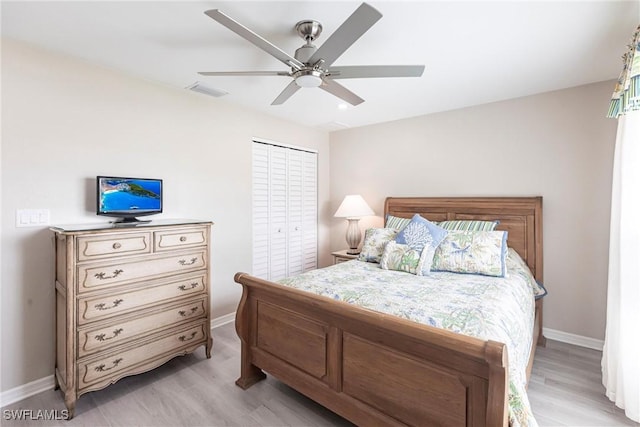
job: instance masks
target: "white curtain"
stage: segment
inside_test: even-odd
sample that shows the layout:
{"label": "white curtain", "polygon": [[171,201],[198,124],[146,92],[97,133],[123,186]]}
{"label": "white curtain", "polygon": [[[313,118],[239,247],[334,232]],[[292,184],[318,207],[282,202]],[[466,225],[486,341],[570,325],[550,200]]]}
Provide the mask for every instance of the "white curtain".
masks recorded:
{"label": "white curtain", "polygon": [[628,418],[640,423],[640,24],[623,56],[623,69],[614,91],[607,116],[619,119],[615,149],[612,189],[606,331],[602,362],[603,381],[607,397],[624,410]]}
{"label": "white curtain", "polygon": [[606,396],[619,407],[625,409],[626,416],[635,421],[640,422],[640,110],[620,116],[616,141],[613,177],[610,239],[606,335],[602,361],[603,383],[606,388]]}

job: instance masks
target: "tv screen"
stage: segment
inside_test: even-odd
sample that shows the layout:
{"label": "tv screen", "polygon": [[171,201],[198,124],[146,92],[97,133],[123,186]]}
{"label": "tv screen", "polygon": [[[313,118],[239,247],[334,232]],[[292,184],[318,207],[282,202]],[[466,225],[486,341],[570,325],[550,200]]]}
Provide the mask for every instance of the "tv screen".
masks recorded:
{"label": "tv screen", "polygon": [[162,213],[162,179],[97,176],[97,214],[119,218],[125,222],[132,222],[139,221],[134,217]]}

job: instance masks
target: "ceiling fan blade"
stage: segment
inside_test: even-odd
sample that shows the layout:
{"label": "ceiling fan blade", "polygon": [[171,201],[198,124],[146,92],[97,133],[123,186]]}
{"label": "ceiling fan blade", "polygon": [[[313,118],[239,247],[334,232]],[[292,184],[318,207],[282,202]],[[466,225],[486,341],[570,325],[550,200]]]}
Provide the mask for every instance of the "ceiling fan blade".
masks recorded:
{"label": "ceiling fan blade", "polygon": [[425,67],[424,65],[383,65],[379,66],[355,66],[333,67],[328,70],[329,75],[333,79],[366,78],[402,77],[419,77],[423,74]]}
{"label": "ceiling fan blade", "polygon": [[205,76],[290,76],[290,72],[280,71],[222,71],[220,72],[198,72],[198,74]]}
{"label": "ceiling fan blade", "polygon": [[205,11],[205,14],[218,22],[263,50],[282,62],[288,66],[300,69],[305,65],[265,39],[244,26],[217,9],[213,9]]}
{"label": "ceiling fan blade", "polygon": [[292,80],[271,104],[272,105],[281,105],[295,93],[301,87],[296,84],[295,80]]}
{"label": "ceiling fan blade", "polygon": [[373,25],[383,16],[374,8],[366,3],[362,3],[354,12],[318,49],[309,59],[308,63],[314,64],[322,58],[324,61],[322,67],[328,67]]}
{"label": "ceiling fan blade", "polygon": [[355,106],[365,101],[364,100],[340,84],[330,79],[325,79],[322,85],[318,86],[322,89]]}

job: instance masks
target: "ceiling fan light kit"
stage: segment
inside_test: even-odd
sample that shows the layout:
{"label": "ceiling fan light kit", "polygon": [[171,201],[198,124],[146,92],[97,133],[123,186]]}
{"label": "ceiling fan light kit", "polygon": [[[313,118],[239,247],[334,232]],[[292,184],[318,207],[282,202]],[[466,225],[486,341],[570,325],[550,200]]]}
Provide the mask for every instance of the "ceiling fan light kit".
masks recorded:
{"label": "ceiling fan light kit", "polygon": [[322,84],[322,72],[315,70],[300,70],[294,74],[295,82],[299,87],[308,88],[317,87]]}
{"label": "ceiling fan light kit", "polygon": [[335,60],[340,56],[383,16],[376,9],[366,3],[362,3],[350,17],[318,48],[311,43],[321,34],[323,27],[319,22],[312,20],[299,21],[294,27],[298,35],[305,40],[305,44],[296,50],[293,57],[217,9],[207,10],[205,14],[274,57],[289,67],[290,71],[243,71],[199,72],[199,74],[207,76],[288,76],[294,78],[271,104],[280,105],[292,96],[300,87],[309,88],[318,87],[354,106],[364,102],[364,100],[334,80],[354,78],[407,77],[420,77],[424,70],[424,65],[391,65],[371,66],[373,65],[331,67]]}

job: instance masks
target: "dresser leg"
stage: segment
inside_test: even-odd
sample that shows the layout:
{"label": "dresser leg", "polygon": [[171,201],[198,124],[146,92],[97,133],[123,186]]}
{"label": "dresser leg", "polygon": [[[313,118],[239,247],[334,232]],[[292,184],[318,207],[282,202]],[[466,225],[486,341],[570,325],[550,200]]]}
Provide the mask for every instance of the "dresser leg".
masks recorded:
{"label": "dresser leg", "polygon": [[65,395],[65,405],[68,411],[68,416],[67,420],[70,420],[74,417],[75,413],[75,408],[76,400],[75,395],[71,396],[69,395]]}
{"label": "dresser leg", "polygon": [[211,358],[212,342],[213,342],[212,337],[209,337],[206,344],[205,349],[206,356],[209,360]]}

